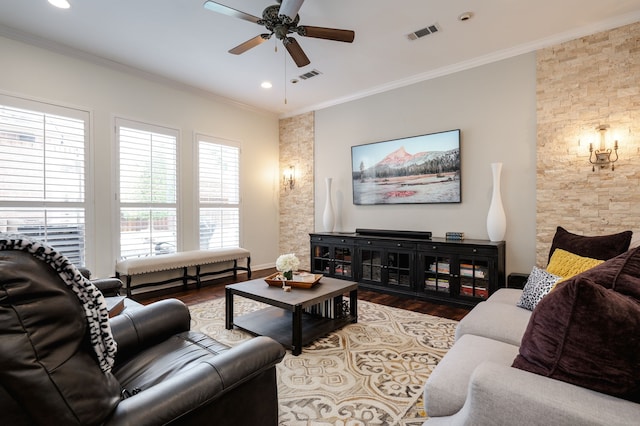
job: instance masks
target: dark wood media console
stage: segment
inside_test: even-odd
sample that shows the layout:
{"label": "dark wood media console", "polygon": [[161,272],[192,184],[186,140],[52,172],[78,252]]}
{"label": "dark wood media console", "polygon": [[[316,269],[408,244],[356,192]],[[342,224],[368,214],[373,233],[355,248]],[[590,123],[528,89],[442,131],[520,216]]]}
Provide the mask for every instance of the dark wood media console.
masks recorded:
{"label": "dark wood media console", "polygon": [[505,241],[493,242],[485,240],[447,240],[443,238],[431,238],[428,232],[358,229],[353,233],[310,233],[311,255],[311,271],[331,277],[359,282],[359,287],[378,291],[468,307],[472,306],[485,299],[499,288],[505,287]]}

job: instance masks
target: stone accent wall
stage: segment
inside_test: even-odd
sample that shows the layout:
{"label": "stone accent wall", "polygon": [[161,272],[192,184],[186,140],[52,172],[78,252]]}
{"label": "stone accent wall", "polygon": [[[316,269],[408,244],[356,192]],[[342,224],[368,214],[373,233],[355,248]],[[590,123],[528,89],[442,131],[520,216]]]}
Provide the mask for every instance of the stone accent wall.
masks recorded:
{"label": "stone accent wall", "polygon": [[295,253],[300,260],[301,264],[300,268],[308,270],[310,266],[310,252],[309,233],[313,232],[314,226],[314,113],[310,112],[293,117],[280,120],[279,127],[280,138],[279,149],[280,177],[290,165],[295,166],[295,186],[293,190],[286,189],[281,182],[279,203],[280,215],[280,240],[279,244],[280,254],[287,253]]}
{"label": "stone accent wall", "polygon": [[[640,232],[640,22],[557,45],[537,52],[537,231],[536,260],[538,265],[546,266],[549,247],[557,226],[562,226],[571,232],[586,235],[598,235],[609,234],[629,229]],[[599,146],[597,127],[602,124],[610,125],[608,136],[619,140],[619,161],[615,163],[615,170],[596,168],[594,173],[589,162],[589,143]]]}

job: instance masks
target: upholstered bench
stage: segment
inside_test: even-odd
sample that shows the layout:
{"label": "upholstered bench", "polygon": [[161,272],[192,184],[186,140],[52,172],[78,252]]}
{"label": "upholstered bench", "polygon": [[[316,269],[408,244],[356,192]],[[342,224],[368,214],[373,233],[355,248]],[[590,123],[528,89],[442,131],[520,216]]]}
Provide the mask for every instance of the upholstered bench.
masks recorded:
{"label": "upholstered bench", "polygon": [[[127,277],[125,281],[127,296],[131,296],[132,284],[132,277],[147,274],[182,269],[182,276],[159,281],[139,283],[135,285],[135,289],[166,284],[182,280],[183,287],[187,287],[189,280],[195,280],[198,289],[201,285],[201,277],[212,275],[217,275],[232,272],[235,279],[238,270],[248,271],[248,278],[251,278],[250,259],[250,252],[242,248],[225,248],[221,249],[198,250],[179,252],[146,257],[133,258],[117,261],[115,269],[117,278]],[[233,262],[233,267],[213,271],[202,272],[202,266]],[[246,266],[239,265],[238,261],[246,258]],[[195,268],[195,274],[189,274],[189,268]]]}

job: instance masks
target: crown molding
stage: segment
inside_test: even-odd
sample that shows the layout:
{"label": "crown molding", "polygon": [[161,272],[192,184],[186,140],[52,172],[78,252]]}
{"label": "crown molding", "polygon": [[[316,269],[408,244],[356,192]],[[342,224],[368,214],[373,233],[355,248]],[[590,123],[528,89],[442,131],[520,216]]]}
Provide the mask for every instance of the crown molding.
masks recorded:
{"label": "crown molding", "polygon": [[171,87],[217,102],[252,112],[268,115],[277,115],[277,113],[240,102],[191,85],[138,68],[131,66],[63,44],[59,43],[10,27],[4,25],[0,25],[0,37],[2,37],[27,44],[59,54],[82,60],[93,64],[134,76],[150,81]]}
{"label": "crown molding", "polygon": [[632,13],[621,16],[551,36],[475,58],[471,60],[461,62],[391,82],[343,97],[306,107],[280,116],[280,118],[286,118],[312,111],[316,111],[389,91],[477,67],[535,51],[572,40],[609,30],[640,21],[640,10]]}

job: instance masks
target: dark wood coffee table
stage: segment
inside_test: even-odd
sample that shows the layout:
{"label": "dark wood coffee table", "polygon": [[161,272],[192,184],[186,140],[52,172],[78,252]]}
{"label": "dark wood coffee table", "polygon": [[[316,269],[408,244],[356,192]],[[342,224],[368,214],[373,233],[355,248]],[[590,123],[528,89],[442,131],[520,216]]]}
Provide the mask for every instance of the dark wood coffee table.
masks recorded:
{"label": "dark wood coffee table", "polygon": [[[235,326],[252,334],[269,336],[293,351],[293,355],[300,355],[303,346],[322,336],[347,324],[357,322],[357,283],[333,278],[324,277],[312,288],[294,288],[289,292],[285,292],[281,287],[269,286],[262,278],[226,286],[226,329],[231,329]],[[265,303],[269,307],[234,318],[234,295]],[[346,310],[343,297],[347,292],[349,296],[349,306]]]}

